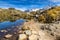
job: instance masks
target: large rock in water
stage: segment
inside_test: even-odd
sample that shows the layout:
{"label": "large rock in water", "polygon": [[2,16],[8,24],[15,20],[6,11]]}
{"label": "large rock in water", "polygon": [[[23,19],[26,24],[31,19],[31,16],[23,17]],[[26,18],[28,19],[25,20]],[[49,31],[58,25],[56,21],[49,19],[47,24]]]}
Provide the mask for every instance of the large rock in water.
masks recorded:
{"label": "large rock in water", "polygon": [[5,38],[9,39],[10,38],[13,36],[11,34],[7,34],[6,36],[5,34]]}

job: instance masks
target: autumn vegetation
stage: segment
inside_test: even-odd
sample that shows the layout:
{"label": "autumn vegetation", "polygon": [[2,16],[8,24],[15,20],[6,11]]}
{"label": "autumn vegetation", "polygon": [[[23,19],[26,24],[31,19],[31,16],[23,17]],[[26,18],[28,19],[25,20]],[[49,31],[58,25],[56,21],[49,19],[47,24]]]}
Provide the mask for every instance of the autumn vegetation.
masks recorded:
{"label": "autumn vegetation", "polygon": [[[34,11],[30,12],[23,12],[19,10],[14,9],[16,8],[12,8],[4,9],[0,8],[0,22],[7,21],[15,21],[22,18],[22,19],[31,20],[32,19],[39,22],[47,23],[51,23],[56,21],[60,21],[60,6],[54,6],[56,7],[52,7],[48,9],[44,10],[41,12],[41,10]],[[29,13],[29,14],[28,15],[28,13]]]}

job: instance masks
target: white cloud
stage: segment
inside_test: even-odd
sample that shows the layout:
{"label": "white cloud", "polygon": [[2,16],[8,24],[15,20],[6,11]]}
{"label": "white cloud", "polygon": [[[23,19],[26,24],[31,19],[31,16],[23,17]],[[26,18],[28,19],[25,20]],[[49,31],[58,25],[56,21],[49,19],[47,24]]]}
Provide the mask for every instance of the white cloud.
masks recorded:
{"label": "white cloud", "polygon": [[60,2],[60,0],[49,0],[52,2]]}
{"label": "white cloud", "polygon": [[27,10],[27,8],[25,7],[20,8],[16,7],[15,9],[23,11]]}

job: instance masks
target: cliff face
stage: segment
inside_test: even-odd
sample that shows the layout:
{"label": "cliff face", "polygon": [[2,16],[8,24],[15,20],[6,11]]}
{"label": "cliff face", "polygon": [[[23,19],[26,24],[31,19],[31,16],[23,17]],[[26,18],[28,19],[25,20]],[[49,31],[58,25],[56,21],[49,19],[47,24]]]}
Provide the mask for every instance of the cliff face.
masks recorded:
{"label": "cliff face", "polygon": [[[22,31],[19,35],[19,40],[28,40],[26,39],[31,40],[60,40],[60,30],[59,32],[60,28],[60,23],[57,23],[45,24],[32,21],[28,22],[25,22],[23,28],[22,26],[23,33]],[[24,36],[25,36],[25,37],[24,38]]]}

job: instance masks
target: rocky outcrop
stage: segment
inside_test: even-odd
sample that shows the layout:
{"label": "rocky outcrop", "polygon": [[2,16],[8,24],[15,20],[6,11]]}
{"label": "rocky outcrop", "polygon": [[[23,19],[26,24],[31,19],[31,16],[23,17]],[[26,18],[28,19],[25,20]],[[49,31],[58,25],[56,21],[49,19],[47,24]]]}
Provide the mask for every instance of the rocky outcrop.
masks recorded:
{"label": "rocky outcrop", "polygon": [[[54,23],[48,24],[40,23],[32,21],[29,22],[25,22],[23,28],[22,26],[23,33],[19,34],[22,35],[20,34],[25,34],[21,36],[23,37],[22,38],[22,39],[29,40],[60,40],[59,37],[60,39],[60,30],[59,32],[60,28],[60,23]],[[21,39],[20,35],[19,38],[20,39]],[[25,35],[25,39],[24,36],[24,35]]]}

